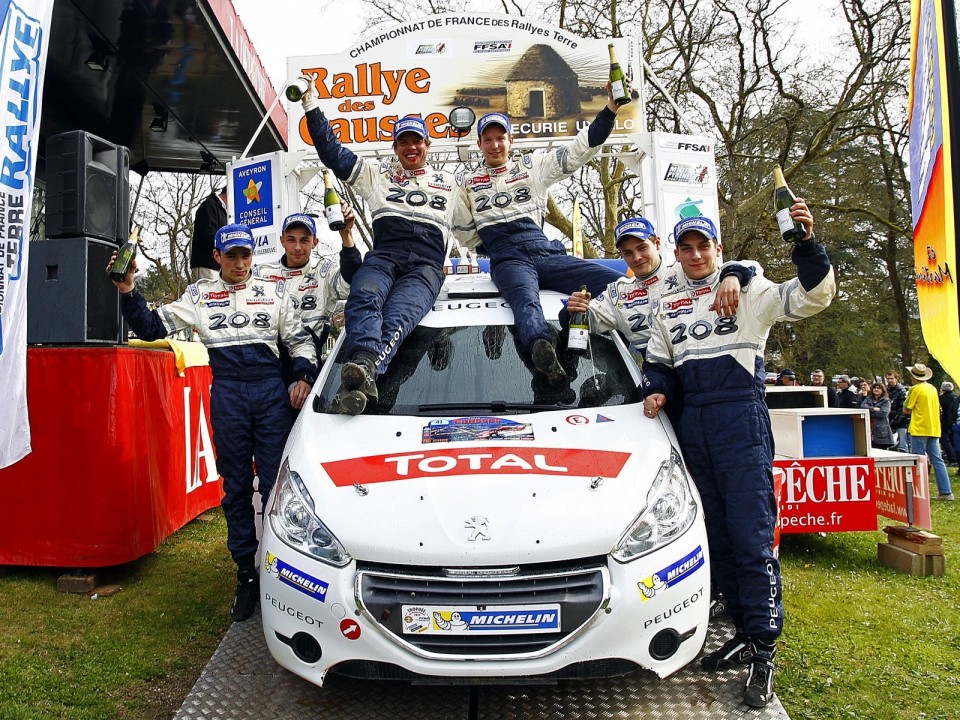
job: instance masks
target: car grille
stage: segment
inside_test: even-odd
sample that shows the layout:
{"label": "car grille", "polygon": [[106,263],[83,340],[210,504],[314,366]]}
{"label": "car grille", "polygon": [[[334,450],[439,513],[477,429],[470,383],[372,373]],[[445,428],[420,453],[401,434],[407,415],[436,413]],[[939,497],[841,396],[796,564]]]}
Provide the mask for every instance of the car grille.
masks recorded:
{"label": "car grille", "polygon": [[[609,576],[602,562],[597,564],[569,566],[527,567],[505,576],[479,569],[469,571],[470,577],[450,577],[441,570],[425,569],[359,567],[357,577],[358,598],[365,612],[394,640],[423,656],[454,656],[479,659],[541,656],[553,651],[568,642],[588,624],[609,598]],[[507,606],[541,606],[547,604],[560,605],[561,624],[559,632],[521,634],[495,631],[453,633],[432,635],[403,633],[402,605],[438,606],[446,608],[483,607],[490,609]]]}
{"label": "car grille", "polygon": [[470,677],[420,675],[396,665],[377,661],[347,661],[333,666],[330,671],[341,676],[357,679],[410,681],[414,684],[439,685],[536,685],[550,684],[562,680],[592,680],[615,677],[639,671],[641,667],[635,663],[624,659],[602,659],[571,664],[559,670],[540,675],[530,676]]}

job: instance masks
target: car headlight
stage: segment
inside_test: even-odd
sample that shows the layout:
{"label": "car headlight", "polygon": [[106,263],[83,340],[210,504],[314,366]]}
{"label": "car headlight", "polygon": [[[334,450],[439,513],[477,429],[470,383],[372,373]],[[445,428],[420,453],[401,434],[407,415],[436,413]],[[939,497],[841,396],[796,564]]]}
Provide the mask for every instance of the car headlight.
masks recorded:
{"label": "car headlight", "polygon": [[612,555],[619,562],[627,562],[647,554],[671,542],[684,534],[696,519],[697,507],[693,492],[680,455],[675,448],[671,448],[671,458],[662,464],[648,493],[646,506],[635,519],[614,548]]}
{"label": "car headlight", "polygon": [[314,503],[302,479],[297,472],[290,469],[286,459],[280,470],[272,497],[273,501],[268,516],[272,530],[283,542],[298,551],[323,562],[339,567],[347,565],[351,559],[337,538],[316,515]]}

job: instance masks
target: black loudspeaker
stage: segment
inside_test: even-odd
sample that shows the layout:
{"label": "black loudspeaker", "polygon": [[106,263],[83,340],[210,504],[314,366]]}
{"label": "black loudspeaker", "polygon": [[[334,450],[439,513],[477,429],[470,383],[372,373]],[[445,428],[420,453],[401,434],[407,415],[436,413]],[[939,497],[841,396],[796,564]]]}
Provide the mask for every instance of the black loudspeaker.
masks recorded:
{"label": "black loudspeaker", "polygon": [[115,243],[126,241],[129,228],[129,176],[130,156],[127,148],[115,145],[83,131],[70,131],[47,138],[46,151],[46,238],[77,237],[90,237],[104,239]]}
{"label": "black loudspeaker", "polygon": [[94,238],[70,237],[30,242],[29,259],[27,321],[27,342],[33,344],[126,343],[127,332],[119,311],[119,293],[108,277],[105,269],[116,246],[113,242]]}

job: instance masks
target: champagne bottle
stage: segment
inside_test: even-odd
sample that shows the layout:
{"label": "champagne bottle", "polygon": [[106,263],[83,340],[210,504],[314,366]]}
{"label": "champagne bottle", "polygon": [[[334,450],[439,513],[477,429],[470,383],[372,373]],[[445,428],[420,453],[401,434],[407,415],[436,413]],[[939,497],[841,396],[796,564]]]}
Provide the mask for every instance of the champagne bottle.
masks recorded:
{"label": "champagne bottle", "polygon": [[451,258],[449,254],[446,255],[442,268],[444,275],[449,275],[453,274],[454,266]]}
{"label": "champagne bottle", "polygon": [[797,242],[803,240],[806,234],[806,228],[800,223],[794,220],[790,214],[790,208],[796,202],[796,197],[787,185],[781,168],[778,164],[773,170],[774,188],[774,207],[779,228],[784,241],[789,242]]}
{"label": "champagne bottle", "polygon": [[614,44],[609,42],[608,46],[610,61],[610,68],[609,77],[612,88],[612,94],[616,105],[621,106],[631,102],[632,99],[627,88],[624,73],[618,61]]}
{"label": "champagne bottle", "polygon": [[135,226],[128,239],[120,249],[109,273],[110,279],[119,282],[123,282],[127,275],[136,256],[138,247],[140,231],[139,226]]}
{"label": "champagne bottle", "polygon": [[469,274],[469,262],[464,251],[461,249],[460,257],[457,260],[455,271],[455,274]]}
{"label": "champagne bottle", "polygon": [[331,177],[328,171],[324,169],[323,174],[325,187],[324,198],[324,213],[330,230],[335,231],[339,231],[345,227],[345,222],[340,199],[336,191],[333,186]]}
{"label": "champagne bottle", "polygon": [[300,76],[285,89],[285,97],[291,102],[299,102],[310,87],[310,78],[306,76]]}
{"label": "champagne bottle", "polygon": [[[589,348],[589,335],[588,312],[576,312],[571,314],[569,325],[567,348],[568,352],[579,355],[586,354]],[[581,292],[586,293],[587,289],[587,285],[581,285]]]}

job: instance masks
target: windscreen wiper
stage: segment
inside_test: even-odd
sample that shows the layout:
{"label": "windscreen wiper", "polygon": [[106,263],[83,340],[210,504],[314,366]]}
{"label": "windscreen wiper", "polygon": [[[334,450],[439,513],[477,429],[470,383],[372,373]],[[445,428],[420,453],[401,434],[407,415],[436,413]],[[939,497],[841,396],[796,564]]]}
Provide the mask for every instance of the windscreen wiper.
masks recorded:
{"label": "windscreen wiper", "polygon": [[418,412],[424,413],[465,412],[483,411],[497,413],[505,413],[511,411],[550,411],[570,408],[570,405],[537,403],[514,403],[503,401],[485,402],[441,403],[429,403],[418,405]]}

